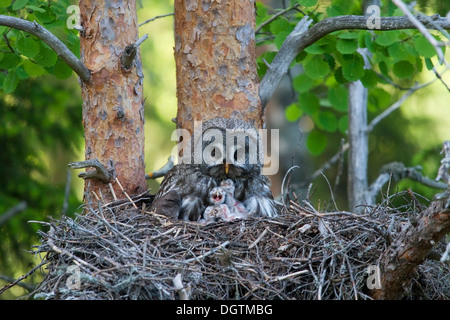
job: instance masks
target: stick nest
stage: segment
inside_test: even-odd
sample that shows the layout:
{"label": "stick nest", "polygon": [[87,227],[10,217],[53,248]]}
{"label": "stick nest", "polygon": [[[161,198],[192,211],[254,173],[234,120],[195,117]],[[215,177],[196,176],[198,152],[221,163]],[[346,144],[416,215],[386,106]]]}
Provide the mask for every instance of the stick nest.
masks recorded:
{"label": "stick nest", "polygon": [[[283,207],[278,218],[254,218],[233,222],[223,222],[207,225],[170,219],[148,212],[150,197],[143,197],[133,202],[112,204],[95,210],[89,209],[74,218],[65,217],[45,223],[49,227],[47,232],[40,231],[42,243],[34,249],[47,263],[47,275],[34,295],[35,298],[56,299],[370,299],[367,283],[369,266],[376,266],[382,253],[415,213],[410,210],[399,210],[381,206],[366,208],[366,214],[360,215],[344,212],[319,213],[311,206],[303,207],[291,201],[289,208]],[[409,299],[450,299],[450,271],[448,266],[438,261],[427,260],[417,271],[417,276],[407,294]],[[441,244],[436,247],[444,252],[445,244]]]}

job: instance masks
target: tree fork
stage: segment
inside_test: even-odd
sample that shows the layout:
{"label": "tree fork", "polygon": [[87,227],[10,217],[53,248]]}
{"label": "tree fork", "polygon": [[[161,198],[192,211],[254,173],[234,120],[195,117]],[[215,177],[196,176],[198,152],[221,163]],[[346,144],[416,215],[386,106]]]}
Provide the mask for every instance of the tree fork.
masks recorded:
{"label": "tree fork", "polygon": [[258,93],[259,87],[259,79],[257,74],[254,31],[255,27],[255,12],[254,1],[191,1],[175,0],[174,6],[175,22],[175,54],[177,77],[177,96],[178,100],[177,127],[189,130],[192,134],[194,121],[204,121],[217,117],[242,119],[251,123],[257,128],[262,128],[263,118],[261,104]]}
{"label": "tree fork", "polygon": [[81,83],[83,102],[83,122],[85,130],[85,154],[86,160],[97,159],[105,168],[114,175],[111,179],[115,179],[120,181],[124,191],[115,183],[114,190],[110,190],[109,185],[97,179],[85,179],[85,195],[87,200],[92,197],[92,193],[99,194],[104,201],[108,202],[114,200],[114,193],[121,196],[125,192],[131,196],[145,192],[147,188],[145,177],[144,148],[144,110],[142,81],[143,75],[138,47],[133,61],[128,61],[127,70],[122,65],[122,54],[127,46],[135,44],[138,40],[138,27],[135,0],[107,0],[96,1],[80,0],[80,7],[81,24],[85,31],[80,38],[81,56],[82,61],[91,72],[91,81]]}

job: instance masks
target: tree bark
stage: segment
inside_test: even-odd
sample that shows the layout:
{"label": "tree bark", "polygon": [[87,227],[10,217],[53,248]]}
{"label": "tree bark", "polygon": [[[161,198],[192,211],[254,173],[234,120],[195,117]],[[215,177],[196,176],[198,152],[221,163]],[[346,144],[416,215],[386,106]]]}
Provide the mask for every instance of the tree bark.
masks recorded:
{"label": "tree bark", "polygon": [[195,121],[205,121],[215,117],[234,118],[240,118],[251,123],[257,128],[261,128],[263,121],[262,109],[258,93],[259,83],[256,66],[255,41],[254,35],[255,25],[255,8],[253,0],[247,1],[234,0],[230,1],[219,1],[207,0],[203,1],[191,0],[187,1],[175,0],[175,54],[177,78],[177,95],[178,101],[177,128],[188,129],[192,134]]}
{"label": "tree bark", "polygon": [[116,198],[125,198],[121,186],[128,195],[140,194],[146,190],[144,154],[144,111],[142,81],[143,76],[139,50],[136,55],[133,66],[127,70],[121,66],[121,56],[126,47],[138,41],[138,26],[136,12],[135,0],[107,0],[96,1],[80,0],[80,7],[81,23],[84,31],[80,37],[81,59],[91,72],[91,81],[81,83],[83,102],[83,120],[85,131],[85,154],[86,160],[97,159],[113,175],[110,181],[114,194],[107,183],[102,182],[97,179],[85,179],[85,194],[86,200],[98,198],[104,202],[109,202]]}
{"label": "tree bark", "polygon": [[373,290],[372,295],[373,299],[382,299],[386,300],[401,299],[409,287],[415,271],[418,266],[423,262],[430,251],[446,234],[450,232],[450,197],[448,192],[441,194],[440,199],[435,200],[431,204],[421,215],[417,220],[411,223],[404,229],[396,240],[391,245],[381,258],[380,266],[381,274],[381,289]]}

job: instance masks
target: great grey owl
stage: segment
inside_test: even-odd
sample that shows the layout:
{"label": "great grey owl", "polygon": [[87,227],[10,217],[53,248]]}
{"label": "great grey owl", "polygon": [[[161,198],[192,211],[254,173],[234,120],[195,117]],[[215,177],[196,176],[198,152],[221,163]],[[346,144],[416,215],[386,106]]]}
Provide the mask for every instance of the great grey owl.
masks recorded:
{"label": "great grey owl", "polygon": [[209,203],[208,198],[210,190],[229,178],[234,184],[234,198],[244,206],[248,215],[275,217],[277,213],[268,178],[262,175],[261,142],[257,131],[247,122],[239,119],[227,118],[215,118],[202,123],[200,129],[195,127],[193,136],[183,152],[183,161],[179,164],[174,166],[165,176],[151,206],[151,210],[164,215],[181,219],[196,221],[200,219]]}

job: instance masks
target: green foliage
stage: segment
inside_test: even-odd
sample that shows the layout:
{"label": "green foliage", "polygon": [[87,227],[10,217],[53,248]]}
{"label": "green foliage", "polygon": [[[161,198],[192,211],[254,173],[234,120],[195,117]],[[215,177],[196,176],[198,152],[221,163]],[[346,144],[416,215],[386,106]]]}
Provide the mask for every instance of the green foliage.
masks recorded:
{"label": "green foliage", "polygon": [[[58,58],[56,53],[52,50],[43,42],[35,37],[24,32],[9,28],[4,27],[0,27],[0,34],[4,41],[0,42],[0,70],[3,74],[7,74],[0,88],[5,93],[12,93],[17,87],[20,80],[31,79],[42,76],[49,73],[61,79],[66,79],[74,72],[63,62]],[[72,52],[79,56],[79,41],[76,30],[68,30],[66,26],[66,21],[68,17],[66,9],[73,1],[64,0],[60,1],[18,0],[12,1],[0,0],[0,14],[15,16],[27,20],[36,22],[42,25],[64,42]]]}
{"label": "green foliage", "polygon": [[[300,53],[292,67],[299,65],[303,71],[293,77],[292,86],[297,94],[297,99],[286,108],[285,115],[289,121],[296,121],[301,117],[310,117],[315,126],[307,143],[308,149],[313,155],[319,155],[326,149],[329,139],[324,139],[339,132],[345,135],[348,125],[347,111],[348,107],[348,83],[359,80],[369,91],[369,112],[378,113],[395,101],[392,93],[385,90],[386,82],[401,82],[402,87],[412,86],[416,78],[425,67],[428,71],[434,68],[436,53],[434,48],[418,30],[397,30],[389,31],[367,30],[344,30],[329,34],[308,47]],[[361,1],[353,0],[309,1],[291,1],[291,5],[299,4],[301,12],[292,11],[288,14],[279,17],[262,28],[261,35],[257,35],[257,40],[263,36],[267,39],[268,34],[272,35],[272,39],[279,50],[287,35],[302,18],[304,12],[316,23],[326,18],[341,15],[362,15]],[[383,1],[381,16],[391,16],[402,15],[401,11],[389,1]],[[270,10],[258,2],[258,21],[267,21],[271,18]],[[364,58],[360,53],[359,49],[366,49],[370,55],[370,65],[366,67]],[[437,3],[430,0],[422,5],[437,7]],[[265,65],[263,70],[259,70],[262,77],[267,69]],[[271,52],[271,58],[269,64],[275,54]],[[262,65],[261,59],[257,64]]]}
{"label": "green foliage", "polygon": [[[59,78],[69,78],[74,72],[59,59],[56,53],[40,40],[24,32],[0,26],[0,178],[0,215],[24,200],[27,204],[27,208],[0,226],[0,274],[17,277],[29,270],[37,261],[27,252],[37,241],[37,231],[41,225],[28,223],[31,220],[46,221],[50,215],[56,218],[60,216],[65,201],[68,205],[67,213],[74,213],[80,204],[79,196],[73,189],[65,200],[65,191],[67,172],[67,163],[73,160],[75,151],[79,152],[82,140],[81,99],[78,84],[75,77],[63,82]],[[40,23],[58,36],[74,53],[79,54],[79,42],[76,34],[64,27],[67,16],[65,11],[70,1],[55,1],[21,0],[10,1],[0,0],[0,14],[13,16]],[[5,284],[1,281],[0,288]]]}

